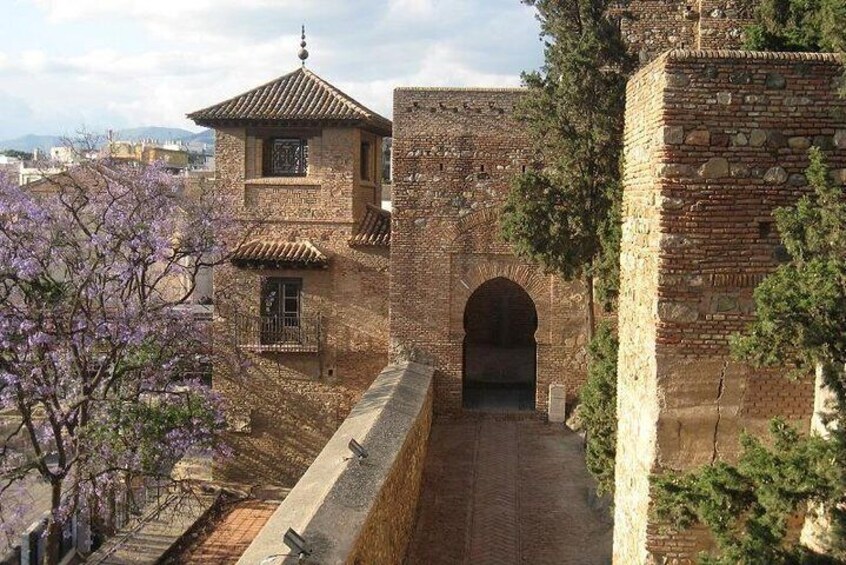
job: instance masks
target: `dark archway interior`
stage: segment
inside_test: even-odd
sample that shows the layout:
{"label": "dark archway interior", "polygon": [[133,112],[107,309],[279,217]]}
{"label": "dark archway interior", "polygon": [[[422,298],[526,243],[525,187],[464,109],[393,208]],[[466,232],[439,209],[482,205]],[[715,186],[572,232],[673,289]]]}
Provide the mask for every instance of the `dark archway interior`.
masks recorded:
{"label": "dark archway interior", "polygon": [[497,278],[486,282],[472,294],[465,308],[464,319],[465,336],[464,353],[463,403],[466,409],[499,410],[534,410],[536,378],[536,344],[534,336],[537,326],[537,314],[533,301],[522,287],[506,278]]}

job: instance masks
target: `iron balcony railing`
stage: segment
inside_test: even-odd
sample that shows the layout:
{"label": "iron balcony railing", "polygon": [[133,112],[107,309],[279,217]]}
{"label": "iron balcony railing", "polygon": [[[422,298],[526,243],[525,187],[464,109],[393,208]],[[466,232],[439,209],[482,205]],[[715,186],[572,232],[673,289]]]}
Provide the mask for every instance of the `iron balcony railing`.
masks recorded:
{"label": "iron balcony railing", "polygon": [[310,317],[300,316],[254,316],[239,314],[235,316],[237,344],[243,349],[262,352],[281,352],[314,353],[320,351],[321,331],[321,316]]}

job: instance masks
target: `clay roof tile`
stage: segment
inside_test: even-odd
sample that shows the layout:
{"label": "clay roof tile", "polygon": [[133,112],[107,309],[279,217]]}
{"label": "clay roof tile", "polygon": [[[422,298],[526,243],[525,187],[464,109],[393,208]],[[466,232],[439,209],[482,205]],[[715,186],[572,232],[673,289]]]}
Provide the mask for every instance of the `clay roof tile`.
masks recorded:
{"label": "clay roof tile", "polygon": [[392,131],[391,121],[374,112],[347,95],[308,69],[301,68],[242,94],[187,115],[199,125],[212,127],[226,123],[239,122],[339,122],[362,127],[384,136],[390,136]]}
{"label": "clay roof tile", "polygon": [[232,254],[231,261],[234,265],[244,268],[328,268],[328,257],[309,241],[305,240],[294,242],[275,239],[254,239],[239,246]]}
{"label": "clay roof tile", "polygon": [[391,213],[368,203],[365,214],[361,221],[355,235],[350,239],[349,246],[382,246],[386,247],[390,245],[391,227]]}

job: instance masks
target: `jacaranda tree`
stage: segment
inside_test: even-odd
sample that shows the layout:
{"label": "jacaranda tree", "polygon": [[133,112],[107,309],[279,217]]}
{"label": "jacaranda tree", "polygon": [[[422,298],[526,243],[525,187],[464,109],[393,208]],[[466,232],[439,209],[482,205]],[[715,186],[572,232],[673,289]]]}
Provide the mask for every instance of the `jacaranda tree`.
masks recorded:
{"label": "jacaranda tree", "polygon": [[188,187],[161,168],[101,161],[84,163],[64,173],[22,188],[7,178],[0,178],[0,411],[14,420],[0,447],[0,494],[35,475],[51,486],[51,514],[47,530],[47,563],[55,562],[62,523],[83,505],[94,514],[102,513],[117,488],[145,477],[168,477],[175,462],[189,451],[216,448],[216,432],[223,422],[221,401],[198,379],[193,379],[209,350],[206,327],[183,306],[189,302],[197,273],[226,256],[219,244],[232,222],[224,202],[210,187]]}

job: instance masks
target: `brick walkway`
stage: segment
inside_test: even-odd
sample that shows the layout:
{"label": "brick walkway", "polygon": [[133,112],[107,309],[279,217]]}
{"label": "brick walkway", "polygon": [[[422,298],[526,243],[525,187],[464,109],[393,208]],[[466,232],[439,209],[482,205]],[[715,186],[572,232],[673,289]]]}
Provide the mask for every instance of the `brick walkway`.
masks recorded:
{"label": "brick walkway", "polygon": [[580,438],[562,426],[531,420],[506,421],[481,417],[477,420],[436,423],[432,429],[417,523],[407,558],[407,565],[508,564],[604,565],[611,562],[612,525],[607,512],[593,494],[593,483],[584,465]]}
{"label": "brick walkway", "polygon": [[255,500],[233,503],[203,534],[170,562],[182,565],[228,565],[235,564],[277,508],[280,503]]}

